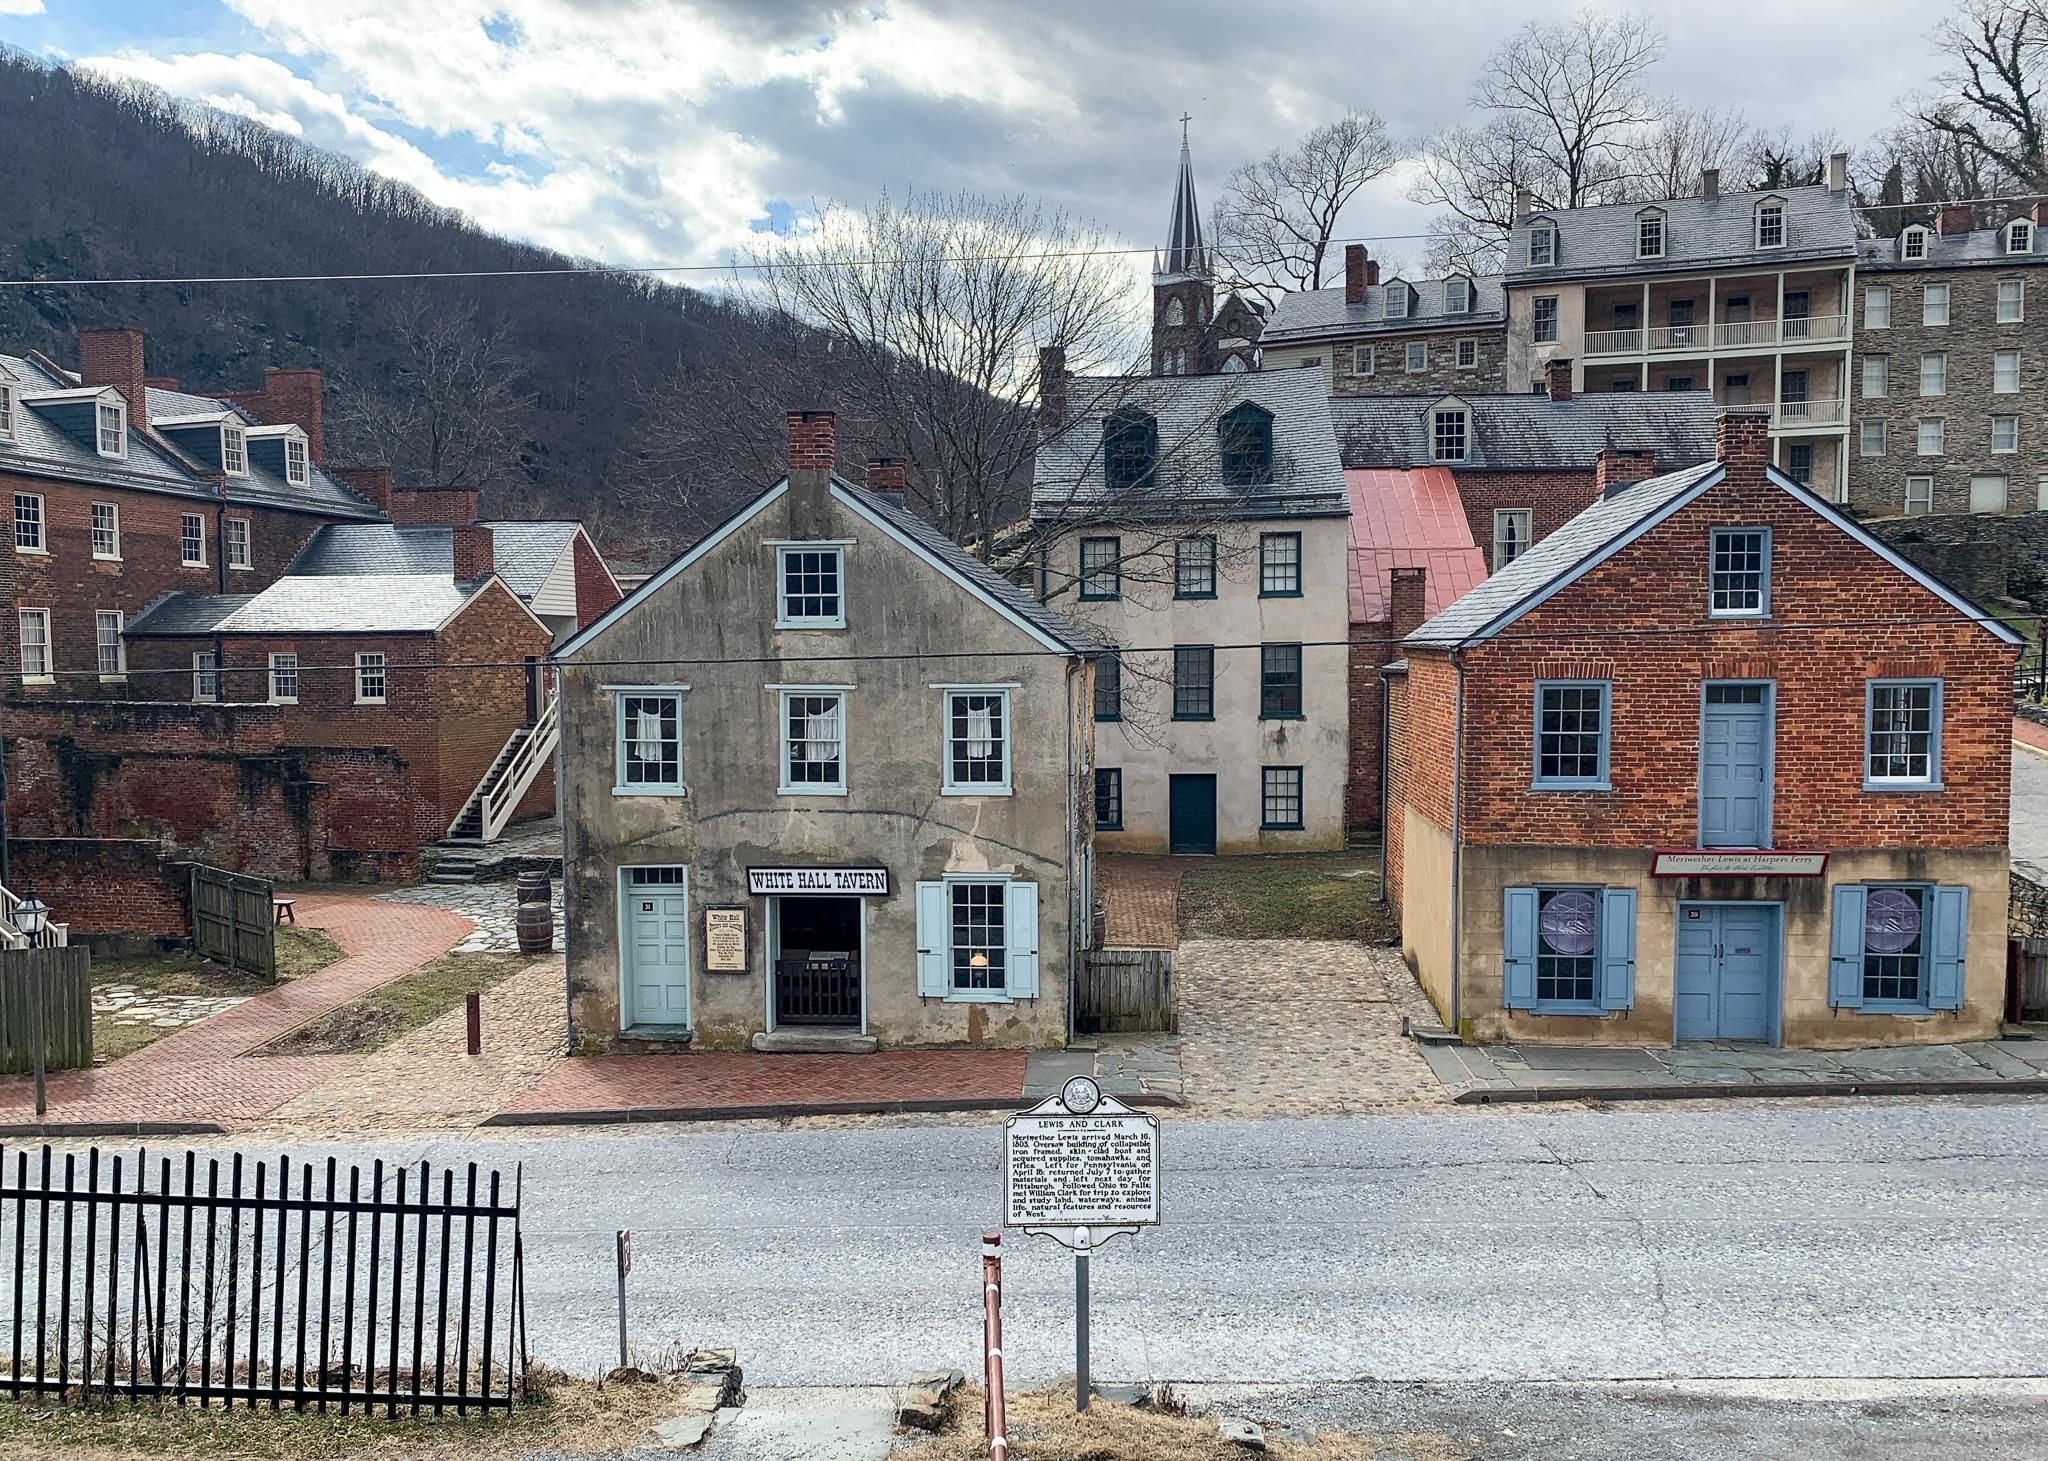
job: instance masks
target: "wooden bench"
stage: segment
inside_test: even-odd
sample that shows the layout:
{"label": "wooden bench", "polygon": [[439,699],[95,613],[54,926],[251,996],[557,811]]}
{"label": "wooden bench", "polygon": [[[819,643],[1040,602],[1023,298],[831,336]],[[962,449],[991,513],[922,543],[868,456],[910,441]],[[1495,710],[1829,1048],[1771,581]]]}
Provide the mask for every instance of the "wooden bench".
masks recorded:
{"label": "wooden bench", "polygon": [[295,924],[295,900],[290,898],[281,898],[273,897],[274,924],[281,925],[288,922]]}

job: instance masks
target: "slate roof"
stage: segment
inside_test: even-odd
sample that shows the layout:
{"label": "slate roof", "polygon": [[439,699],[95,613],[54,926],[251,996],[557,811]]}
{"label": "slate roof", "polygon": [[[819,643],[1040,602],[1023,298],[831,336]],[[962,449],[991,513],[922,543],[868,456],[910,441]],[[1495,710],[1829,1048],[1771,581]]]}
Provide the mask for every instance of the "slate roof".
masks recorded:
{"label": "slate roof", "polygon": [[1390,618],[1389,573],[1396,567],[1426,568],[1425,613],[1437,614],[1486,577],[1485,559],[1474,541],[1452,473],[1441,466],[1410,470],[1349,470],[1345,474],[1351,505],[1349,532],[1349,594],[1351,623],[1384,623]]}
{"label": "slate roof", "polygon": [[[1032,516],[1036,522],[1069,518],[1166,521],[1196,516],[1236,518],[1343,516],[1348,509],[1323,369],[1310,366],[1276,371],[1179,376],[1074,378],[1068,385],[1068,425],[1041,433],[1034,465]],[[1102,468],[1102,421],[1109,413],[1127,409],[1147,411],[1158,421],[1159,459],[1153,487],[1111,497]],[[1273,413],[1273,480],[1255,487],[1224,482],[1217,424],[1223,414],[1247,400]]]}
{"label": "slate roof", "polygon": [[529,600],[542,589],[548,575],[582,526],[575,520],[492,520],[481,523],[493,532],[494,569],[520,599]]}
{"label": "slate roof", "polygon": [[[288,576],[451,575],[453,571],[453,529],[449,526],[401,526],[385,523],[326,525],[316,532],[285,571]],[[543,520],[527,521],[496,520],[482,523],[492,531],[494,569],[516,595],[530,602],[581,525],[574,521]]]}
{"label": "slate roof", "polygon": [[364,634],[430,632],[438,628],[490,580],[458,585],[446,575],[286,576],[256,595],[173,595],[151,607],[125,629],[129,635],[281,633],[335,633]]}
{"label": "slate roof", "polygon": [[[1598,453],[1610,445],[1621,451],[1651,451],[1663,465],[1689,464],[1713,458],[1716,450],[1716,407],[1710,391],[1576,394],[1566,403],[1531,393],[1474,393],[1457,395],[1471,410],[1469,460],[1453,466],[1453,471],[1590,470]],[[1347,469],[1421,466],[1432,462],[1427,412],[1447,394],[1334,396],[1329,403],[1343,463]]]}
{"label": "slate roof", "polygon": [[1407,647],[1455,648],[1480,634],[1502,616],[1609,549],[1630,532],[1699,486],[1719,479],[1722,468],[1718,460],[1637,482],[1614,495],[1598,500],[1433,617],[1402,642]]}
{"label": "slate roof", "polygon": [[1860,271],[1885,272],[1911,271],[1952,267],[2024,267],[2048,264],[2048,229],[2034,228],[2032,252],[2011,255],[2004,249],[2004,228],[2000,227],[1949,235],[1927,234],[1927,258],[1907,261],[1899,256],[1899,238],[1862,239],[1858,246],[1858,267]]}
{"label": "slate roof", "polygon": [[[1776,190],[1723,193],[1714,199],[1688,198],[1531,212],[1516,217],[1510,241],[1506,279],[1510,286],[1607,275],[1640,275],[1752,264],[1773,269],[1787,262],[1825,259],[1854,260],[1859,235],[1849,193],[1810,185]],[[1754,207],[1767,196],[1786,200],[1786,245],[1780,248],[1758,249],[1755,245]],[[1636,258],[1637,216],[1653,206],[1666,214],[1666,250],[1662,259]],[[1551,220],[1559,229],[1555,265],[1530,267],[1527,238],[1532,222]]]}
{"label": "slate roof", "polygon": [[1506,296],[1502,275],[1472,277],[1472,309],[1461,313],[1446,313],[1443,308],[1444,280],[1410,281],[1414,296],[1410,316],[1387,319],[1384,312],[1385,295],[1392,280],[1368,287],[1360,304],[1346,304],[1343,286],[1285,294],[1274,305],[1261,338],[1263,344],[1327,338],[1368,337],[1423,328],[1496,325],[1506,319]]}

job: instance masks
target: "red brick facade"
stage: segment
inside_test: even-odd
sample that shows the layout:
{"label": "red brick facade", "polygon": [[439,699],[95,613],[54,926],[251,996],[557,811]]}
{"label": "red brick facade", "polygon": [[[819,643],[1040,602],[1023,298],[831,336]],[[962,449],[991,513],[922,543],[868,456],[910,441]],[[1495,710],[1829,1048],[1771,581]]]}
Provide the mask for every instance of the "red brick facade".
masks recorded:
{"label": "red brick facade", "polygon": [[1456,471],[1455,477],[1473,539],[1486,556],[1489,572],[1501,566],[1494,561],[1496,510],[1528,510],[1531,514],[1532,543],[1548,535],[1598,498],[1594,466],[1590,462],[1581,470],[1528,471]]}
{"label": "red brick facade", "polygon": [[72,941],[98,936],[148,936],[167,943],[191,937],[187,869],[167,858],[156,840],[128,838],[13,838],[9,840],[10,878],[16,889],[28,889],[52,908],[54,918],[66,924]]}
{"label": "red brick facade", "polygon": [[579,532],[572,541],[573,568],[575,573],[578,628],[586,627],[621,600],[622,595],[599,554],[586,535]]}

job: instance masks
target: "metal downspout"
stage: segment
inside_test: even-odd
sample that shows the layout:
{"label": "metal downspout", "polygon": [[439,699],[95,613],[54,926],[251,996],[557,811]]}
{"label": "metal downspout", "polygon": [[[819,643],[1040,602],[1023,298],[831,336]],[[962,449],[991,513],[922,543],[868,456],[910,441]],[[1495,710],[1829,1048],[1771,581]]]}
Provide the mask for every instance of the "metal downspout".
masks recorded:
{"label": "metal downspout", "polygon": [[[1065,1043],[1071,1045],[1075,1036],[1077,982],[1082,953],[1076,907],[1080,894],[1078,884],[1079,836],[1078,829],[1077,782],[1081,772],[1075,761],[1075,710],[1074,681],[1076,670],[1085,660],[1071,658],[1067,661],[1065,687],[1065,731],[1067,743],[1067,895],[1069,907],[1067,967],[1066,972],[1066,1018]],[[1087,914],[1092,919],[1092,907]]]}
{"label": "metal downspout", "polygon": [[1462,732],[1465,688],[1462,664],[1457,651],[1449,656],[1457,678],[1453,734],[1452,845],[1450,901],[1449,980],[1451,1027],[1454,1034],[1460,1031],[1462,1010],[1460,949],[1462,886]]}
{"label": "metal downspout", "polygon": [[[564,802],[565,777],[564,770],[566,756],[562,737],[558,728],[555,754],[555,789],[556,815],[562,829],[563,851],[563,871],[561,893],[564,905],[563,938],[565,1017],[563,1055],[573,1054],[574,1041],[572,968],[574,963],[569,956],[573,934],[566,911],[568,881],[573,862],[570,846],[571,829]],[[559,663],[553,659],[552,646],[545,660],[553,675],[557,703],[556,708],[559,728],[562,713],[559,701],[565,687]]]}
{"label": "metal downspout", "polygon": [[1391,685],[1383,665],[1379,677],[1382,692],[1381,717],[1381,744],[1379,760],[1379,793],[1381,825],[1379,848],[1378,872],[1383,901],[1391,905],[1387,887],[1389,819],[1389,784],[1391,713]]}

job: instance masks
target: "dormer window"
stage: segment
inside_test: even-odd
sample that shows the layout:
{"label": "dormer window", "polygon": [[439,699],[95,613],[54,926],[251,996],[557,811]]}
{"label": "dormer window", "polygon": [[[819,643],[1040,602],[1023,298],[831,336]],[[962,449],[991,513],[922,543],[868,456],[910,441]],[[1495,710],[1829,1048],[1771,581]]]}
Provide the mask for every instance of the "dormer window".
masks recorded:
{"label": "dormer window", "polygon": [[285,438],[285,474],[287,482],[295,486],[306,486],[309,481],[309,462],[307,441],[298,435]]}
{"label": "dormer window", "polygon": [[1758,202],[1755,213],[1755,246],[1760,249],[1782,248],[1786,242],[1786,216],[1784,199],[1773,197]]}
{"label": "dormer window", "polygon": [[1928,254],[1930,231],[1922,225],[1912,225],[1903,230],[1899,237],[1899,255],[1902,260],[1926,260]]}
{"label": "dormer window", "polygon": [[1469,413],[1462,405],[1446,404],[1434,409],[1431,414],[1431,444],[1433,460],[1441,462],[1465,462],[1469,455]]}
{"label": "dormer window", "polygon": [[1641,259],[1659,259],[1664,257],[1666,252],[1666,216],[1661,210],[1647,209],[1637,215],[1637,257]]}
{"label": "dormer window", "polygon": [[126,410],[126,404],[117,399],[102,399],[97,404],[96,422],[97,450],[100,456],[115,460],[125,460],[128,448]]}
{"label": "dormer window", "polygon": [[1557,230],[1555,224],[1545,220],[1531,224],[1528,239],[1528,264],[1532,267],[1547,267],[1555,264],[1557,257]]}
{"label": "dormer window", "polygon": [[1273,464],[1272,413],[1247,401],[1225,413],[1219,423],[1218,430],[1222,472],[1225,482],[1235,486],[1253,486],[1271,481]]}
{"label": "dormer window", "polygon": [[13,387],[0,382],[0,440],[12,441],[15,436],[15,396]]}
{"label": "dormer window", "polygon": [[1409,286],[1404,282],[1397,279],[1389,282],[1385,288],[1383,296],[1383,314],[1386,319],[1403,319],[1409,317]]}
{"label": "dormer window", "polygon": [[223,425],[221,429],[220,452],[223,472],[231,476],[246,476],[248,472],[247,441],[245,430],[239,426]]}
{"label": "dormer window", "polygon": [[1143,412],[1127,410],[1114,413],[1104,424],[1103,453],[1106,484],[1111,492],[1122,492],[1150,486],[1157,458],[1158,432],[1156,420]]}
{"label": "dormer window", "polygon": [[2031,253],[2033,249],[2033,223],[2026,219],[2015,219],[2008,224],[2005,231],[2005,251],[2009,254],[2024,254]]}
{"label": "dormer window", "polygon": [[1445,314],[1462,314],[1471,310],[1471,282],[1463,277],[1454,277],[1444,281],[1443,288],[1444,310]]}

